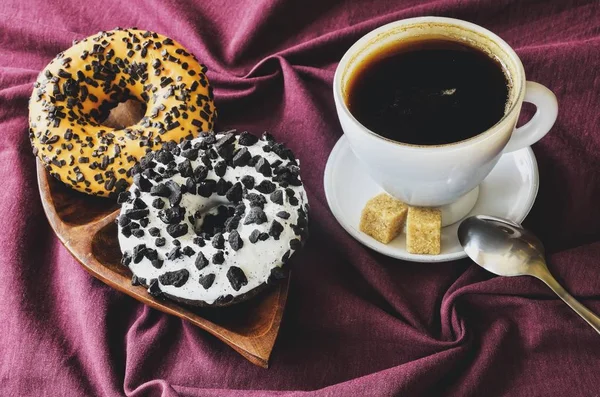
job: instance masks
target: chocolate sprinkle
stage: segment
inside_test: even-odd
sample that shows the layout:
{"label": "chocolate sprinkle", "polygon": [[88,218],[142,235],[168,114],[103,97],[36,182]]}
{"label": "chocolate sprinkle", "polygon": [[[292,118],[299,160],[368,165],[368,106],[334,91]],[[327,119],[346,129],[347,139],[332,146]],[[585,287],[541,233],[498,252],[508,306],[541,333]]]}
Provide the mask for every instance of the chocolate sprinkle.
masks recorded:
{"label": "chocolate sprinkle", "polygon": [[218,148],[231,144],[235,141],[235,134],[232,132],[228,132],[223,136],[216,141],[215,146]]}
{"label": "chocolate sprinkle", "polygon": [[234,290],[239,291],[241,287],[247,285],[248,281],[242,269],[236,266],[231,266],[227,273],[227,277],[232,286]]}
{"label": "chocolate sprinkle", "polygon": [[281,190],[277,190],[272,193],[271,192],[270,198],[272,202],[276,204],[283,205],[283,193]]}
{"label": "chocolate sprinkle", "polygon": [[269,194],[275,191],[276,187],[273,183],[267,180],[263,180],[261,183],[256,186],[255,185],[255,189],[264,194]]}
{"label": "chocolate sprinkle", "polygon": [[210,264],[202,252],[200,251],[197,256],[196,260],[195,261],[195,265],[198,270],[201,270]]}
{"label": "chocolate sprinkle", "polygon": [[169,198],[171,206],[176,206],[180,203],[182,196],[181,186],[174,181],[170,180],[166,182],[166,187],[170,190],[170,194]]}
{"label": "chocolate sprinkle", "polygon": [[217,298],[214,303],[220,305],[228,304],[228,303],[232,302],[234,298],[233,295],[229,294],[225,295],[224,295]]}
{"label": "chocolate sprinkle", "polygon": [[121,265],[125,266],[129,266],[129,265],[131,262],[132,258],[130,253],[126,251],[123,255],[121,261]]}
{"label": "chocolate sprinkle", "polygon": [[223,233],[216,233],[213,237],[212,242],[212,246],[217,249],[223,249],[224,247],[224,238],[222,234]]}
{"label": "chocolate sprinkle", "polygon": [[248,214],[244,220],[244,225],[252,224],[254,223],[259,225],[263,223],[267,222],[267,218],[265,214],[261,208],[259,207],[251,207],[251,208]]}
{"label": "chocolate sprinkle", "polygon": [[238,251],[239,249],[243,247],[243,241],[240,236],[237,230],[233,230],[230,234],[228,238],[228,241],[233,250]]}
{"label": "chocolate sprinkle", "polygon": [[193,256],[195,253],[195,251],[189,246],[185,246],[182,251],[183,254],[189,257]]}
{"label": "chocolate sprinkle", "polygon": [[159,150],[155,156],[157,161],[165,165],[174,160],[173,156],[168,150],[164,149],[164,145],[163,144],[163,149]]}
{"label": "chocolate sprinkle", "polygon": [[248,162],[248,166],[250,166],[254,167],[258,161],[261,157],[260,155],[254,155]]}
{"label": "chocolate sprinkle", "polygon": [[152,296],[156,298],[158,298],[162,297],[162,292],[161,290],[157,279],[153,279],[150,283],[148,290],[148,293]]}
{"label": "chocolate sprinkle", "polygon": [[259,239],[259,237],[261,233],[258,229],[254,229],[249,236],[249,241],[253,244],[255,244]]}
{"label": "chocolate sprinkle", "polygon": [[216,163],[214,167],[214,172],[218,175],[216,176],[222,177],[225,175],[227,167],[227,165],[225,161],[220,161]]}
{"label": "chocolate sprinkle", "polygon": [[160,209],[164,208],[165,203],[164,200],[160,199],[161,198],[157,198],[152,201],[152,206],[155,208]]}
{"label": "chocolate sprinkle", "polygon": [[143,218],[149,215],[149,210],[147,209],[129,209],[127,210],[126,210],[125,214],[128,218],[138,220]]}
{"label": "chocolate sprinkle", "polygon": [[216,185],[217,183],[213,180],[206,180],[202,182],[201,182],[198,187],[198,194],[203,197],[210,197],[215,190],[216,189]]}
{"label": "chocolate sprinkle", "polygon": [[186,191],[190,193],[195,194],[197,190],[196,185],[195,179],[193,178],[190,178],[186,179],[185,187]]}
{"label": "chocolate sprinkle", "polygon": [[245,131],[240,134],[238,141],[239,144],[245,146],[251,146],[258,142],[258,137],[255,136],[246,131]]}
{"label": "chocolate sprinkle", "polygon": [[145,255],[146,250],[147,248],[145,244],[140,244],[136,246],[135,246],[132,253],[133,261],[134,263],[138,263],[142,260]]}
{"label": "chocolate sprinkle", "polygon": [[142,229],[136,229],[132,231],[132,235],[136,237],[137,238],[142,238],[145,234],[144,230]]}
{"label": "chocolate sprinkle", "polygon": [[253,177],[249,175],[244,175],[240,180],[241,183],[248,189],[253,189],[255,181]]}
{"label": "chocolate sprinkle", "polygon": [[153,196],[165,197],[169,197],[171,195],[171,191],[164,183],[160,183],[158,184],[153,186],[150,190],[150,194]]}
{"label": "chocolate sprinkle", "polygon": [[265,241],[269,238],[269,234],[264,232],[262,233],[260,233],[259,238],[260,241]]}
{"label": "chocolate sprinkle", "polygon": [[291,239],[289,243],[291,249],[295,251],[301,248],[301,243],[299,239]]}
{"label": "chocolate sprinkle", "polygon": [[216,193],[220,196],[224,196],[232,186],[232,183],[225,180],[221,178],[217,183],[215,189]]}
{"label": "chocolate sprinkle", "polygon": [[186,149],[188,150],[183,150],[180,155],[190,160],[195,161],[198,157],[198,149]]}
{"label": "chocolate sprinkle", "polygon": [[133,286],[137,286],[144,285],[146,282],[147,281],[143,278],[139,277],[134,274],[132,277],[131,284]]}
{"label": "chocolate sprinkle", "polygon": [[140,198],[136,198],[133,203],[133,207],[136,209],[146,209],[147,207],[146,203],[142,200]]}
{"label": "chocolate sprinkle", "polygon": [[129,201],[130,196],[130,192],[128,191],[122,191],[124,192],[120,192],[118,196],[117,201],[118,204],[122,204]]}
{"label": "chocolate sprinkle", "polygon": [[164,223],[169,224],[176,224],[182,221],[185,215],[185,208],[178,206],[176,206],[159,212],[159,217]]}
{"label": "chocolate sprinkle", "polygon": [[121,232],[121,233],[124,237],[129,238],[131,235],[131,228],[128,226],[124,226],[126,227],[122,227]]}
{"label": "chocolate sprinkle", "polygon": [[180,287],[184,285],[187,281],[189,277],[189,273],[187,269],[182,269],[177,271],[167,272],[159,276],[159,280],[161,284],[166,285],[172,285],[176,287]]}
{"label": "chocolate sprinkle", "polygon": [[245,212],[246,207],[244,203],[240,203],[235,207],[235,211],[234,215],[236,216],[240,216],[244,214]]}
{"label": "chocolate sprinkle", "polygon": [[257,207],[264,208],[264,204],[266,204],[266,198],[262,195],[254,193],[248,193],[245,198],[249,201],[250,201],[250,206],[253,207]]}
{"label": "chocolate sprinkle", "polygon": [[[270,177],[271,175],[271,167],[268,161],[263,157],[261,157],[256,163],[255,167],[256,171],[260,173],[266,177]],[[267,192],[262,192],[265,193]]]}
{"label": "chocolate sprinkle", "polygon": [[276,217],[277,216],[283,219],[289,219],[290,215],[287,211],[281,211],[277,213],[276,212]]}
{"label": "chocolate sprinkle", "polygon": [[133,179],[135,185],[143,192],[149,192],[152,186],[151,182],[140,174],[136,174]]}
{"label": "chocolate sprinkle", "polygon": [[121,214],[118,218],[118,222],[119,226],[123,227],[126,226],[131,223],[131,221],[129,217],[125,214]]}
{"label": "chocolate sprinkle", "polygon": [[239,216],[235,216],[228,218],[225,222],[224,226],[226,232],[231,232],[238,228],[241,217]]}
{"label": "chocolate sprinkle", "polygon": [[239,167],[246,166],[251,158],[251,155],[247,148],[243,147],[235,154],[233,158],[232,163],[235,167]]}
{"label": "chocolate sprinkle", "polygon": [[164,261],[160,259],[155,259],[151,261],[151,265],[156,268],[158,269],[162,268]]}
{"label": "chocolate sprinkle", "polygon": [[155,260],[158,258],[158,254],[156,250],[155,249],[147,248],[145,255],[150,261]]}
{"label": "chocolate sprinkle", "polygon": [[270,275],[267,282],[269,284],[273,284],[278,281],[285,279],[286,275],[285,276],[285,271],[280,267],[275,267],[271,269]]}
{"label": "chocolate sprinkle", "polygon": [[214,273],[211,273],[204,276],[200,276],[199,281],[200,284],[206,289],[210,288],[214,282],[214,281],[216,277]]}
{"label": "chocolate sprinkle", "polygon": [[180,248],[176,246],[167,254],[167,258],[170,260],[174,260],[180,257],[181,255],[181,250]]}
{"label": "chocolate sprinkle", "polygon": [[194,177],[196,181],[196,182],[200,182],[204,180],[206,177],[208,173],[209,169],[205,166],[198,166],[193,172]]}
{"label": "chocolate sprinkle", "polygon": [[220,265],[221,264],[224,262],[224,256],[223,251],[219,251],[213,255],[212,259],[212,263]]}
{"label": "chocolate sprinkle", "polygon": [[181,224],[172,224],[167,226],[167,232],[174,238],[180,237],[188,233],[188,225],[184,223]]}
{"label": "chocolate sprinkle", "polygon": [[243,192],[241,183],[237,182],[226,192],[226,198],[232,203],[236,203],[242,200],[242,196]]}
{"label": "chocolate sprinkle", "polygon": [[182,162],[178,164],[178,169],[182,177],[189,177],[193,175],[193,171],[192,167],[191,162],[188,158]]}

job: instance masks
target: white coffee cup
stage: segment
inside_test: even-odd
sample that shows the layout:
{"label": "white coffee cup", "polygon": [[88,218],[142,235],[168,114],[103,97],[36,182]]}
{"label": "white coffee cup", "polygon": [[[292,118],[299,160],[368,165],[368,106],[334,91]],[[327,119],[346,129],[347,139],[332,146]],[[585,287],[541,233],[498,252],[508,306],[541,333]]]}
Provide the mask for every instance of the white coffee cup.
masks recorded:
{"label": "white coffee cup", "polygon": [[[503,154],[532,145],[546,135],[556,120],[558,109],[555,95],[547,88],[537,83],[526,81],[524,69],[518,56],[508,44],[495,34],[477,25],[461,20],[439,17],[418,17],[390,23],[372,31],[357,41],[345,54],[336,69],[333,86],[334,99],[341,126],[355,154],[371,177],[389,194],[411,205],[418,206],[441,206],[455,202],[478,186],[490,172]],[[346,103],[348,84],[357,67],[372,54],[395,43],[420,37],[446,39],[461,42],[482,50],[498,60],[504,66],[509,82],[509,95],[507,109],[503,118],[486,131],[466,140],[437,146],[421,146],[402,143],[381,136],[365,127],[351,114]],[[515,128],[523,101],[533,103],[538,108],[531,120],[519,128]]]}

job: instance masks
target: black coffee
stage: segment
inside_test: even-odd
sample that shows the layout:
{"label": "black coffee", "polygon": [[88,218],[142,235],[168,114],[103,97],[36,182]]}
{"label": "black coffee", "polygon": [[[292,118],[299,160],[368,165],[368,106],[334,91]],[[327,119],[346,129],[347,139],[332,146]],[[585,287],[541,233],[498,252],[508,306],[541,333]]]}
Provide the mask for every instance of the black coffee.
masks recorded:
{"label": "black coffee", "polygon": [[499,121],[504,116],[508,95],[509,85],[501,65],[485,53],[467,45],[447,40],[429,39],[391,47],[375,54],[361,64],[350,79],[346,101],[351,112],[360,123],[381,136],[400,142],[418,145],[438,145],[460,141],[482,133]]}

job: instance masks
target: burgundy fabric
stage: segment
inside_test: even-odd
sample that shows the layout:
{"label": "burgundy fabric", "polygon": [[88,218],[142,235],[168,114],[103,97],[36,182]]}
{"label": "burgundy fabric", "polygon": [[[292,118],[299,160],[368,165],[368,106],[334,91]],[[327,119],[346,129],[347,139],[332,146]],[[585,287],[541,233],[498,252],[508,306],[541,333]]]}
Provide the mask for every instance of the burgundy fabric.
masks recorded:
{"label": "burgundy fabric", "polygon": [[[475,22],[496,32],[517,49],[529,79],[548,85],[557,95],[561,112],[551,134],[534,146],[540,169],[541,185],[538,199],[525,224],[539,235],[547,247],[550,268],[567,289],[600,314],[600,116],[600,2],[565,0],[529,2],[502,0],[483,2],[471,0],[336,2],[327,0],[289,1],[72,1],[3,0],[0,4],[0,220],[0,396],[160,395],[219,396],[300,395],[302,390],[318,395],[449,395],[596,396],[600,363],[600,337],[537,280],[526,278],[495,278],[465,260],[443,264],[416,264],[390,259],[365,248],[343,231],[329,211],[323,191],[323,172],[328,154],[341,134],[332,99],[331,86],[335,65],[347,48],[362,35],[386,22],[423,15],[450,16]],[[219,128],[235,127],[256,132],[268,130],[291,147],[302,161],[302,173],[312,208],[311,241],[292,261],[295,270],[285,317],[269,370],[256,367],[213,337],[191,325],[151,309],[110,288],[88,275],[59,243],[44,217],[37,190],[34,162],[27,136],[27,103],[36,75],[56,53],[70,46],[71,41],[114,26],[149,28],[180,41],[208,66],[220,113]]]}

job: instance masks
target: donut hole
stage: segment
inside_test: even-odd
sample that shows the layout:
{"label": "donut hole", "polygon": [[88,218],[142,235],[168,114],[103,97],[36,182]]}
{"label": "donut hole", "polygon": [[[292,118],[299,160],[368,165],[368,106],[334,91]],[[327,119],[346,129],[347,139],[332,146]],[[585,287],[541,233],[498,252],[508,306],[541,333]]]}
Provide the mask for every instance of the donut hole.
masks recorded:
{"label": "donut hole", "polygon": [[209,238],[213,237],[216,233],[221,233],[225,232],[225,222],[235,214],[235,207],[229,205],[219,204],[202,213],[198,213],[195,218],[194,231],[199,235],[204,235]]}
{"label": "donut hole", "polygon": [[101,124],[107,127],[117,129],[122,129],[139,123],[145,114],[146,110],[146,104],[134,98],[129,98],[121,102],[112,103],[104,102],[99,112],[106,117],[101,122]]}

